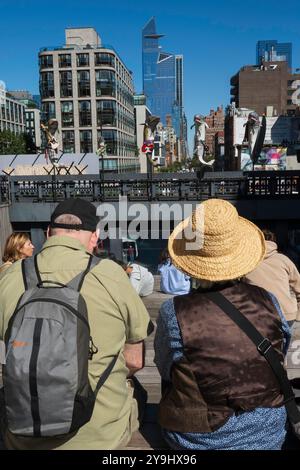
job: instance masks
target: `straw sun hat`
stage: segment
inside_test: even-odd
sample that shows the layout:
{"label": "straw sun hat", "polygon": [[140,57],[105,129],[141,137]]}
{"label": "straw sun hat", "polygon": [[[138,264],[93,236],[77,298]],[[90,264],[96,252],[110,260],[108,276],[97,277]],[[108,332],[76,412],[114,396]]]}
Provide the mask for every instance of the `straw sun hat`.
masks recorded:
{"label": "straw sun hat", "polygon": [[234,206],[228,202],[220,199],[210,199],[198,205],[192,215],[177,225],[169,238],[168,249],[174,265],[189,275],[194,278],[212,281],[219,281],[236,279],[252,271],[263,258],[265,254],[265,246],[264,235],[253,223],[239,216]]}

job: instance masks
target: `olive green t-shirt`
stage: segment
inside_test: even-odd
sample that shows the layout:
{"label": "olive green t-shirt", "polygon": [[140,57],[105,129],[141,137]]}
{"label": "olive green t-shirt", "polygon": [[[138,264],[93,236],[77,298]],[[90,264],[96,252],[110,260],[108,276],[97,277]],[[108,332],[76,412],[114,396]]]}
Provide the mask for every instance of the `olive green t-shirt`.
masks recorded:
{"label": "olive green t-shirt", "polygon": [[[81,290],[87,305],[91,335],[98,352],[89,363],[89,379],[93,390],[100,376],[114,356],[120,354],[111,374],[98,394],[93,414],[91,420],[78,430],[76,435],[62,445],[54,440],[50,446],[61,449],[114,449],[126,438],[132,405],[132,392],[128,387],[126,379],[128,372],[124,359],[123,350],[125,342],[130,343],[136,343],[146,338],[150,321],[148,313],[143,303],[131,285],[127,275],[119,265],[109,260],[102,260],[86,277]],[[79,241],[67,236],[53,236],[47,240],[37,258],[39,270],[43,280],[49,280],[66,283],[87,267],[90,255]],[[24,293],[24,285],[21,270],[21,262],[17,261],[0,276],[0,339],[4,339],[5,332],[10,318],[13,313],[19,298]],[[10,447],[35,449],[40,447],[41,439],[19,438],[7,433],[6,442]]]}

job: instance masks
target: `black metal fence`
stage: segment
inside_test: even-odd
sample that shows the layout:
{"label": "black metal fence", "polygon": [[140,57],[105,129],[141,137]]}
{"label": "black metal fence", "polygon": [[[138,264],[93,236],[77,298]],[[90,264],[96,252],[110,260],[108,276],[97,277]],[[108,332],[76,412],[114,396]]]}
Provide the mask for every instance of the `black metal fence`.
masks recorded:
{"label": "black metal fence", "polygon": [[199,201],[211,198],[219,198],[231,200],[241,199],[272,198],[300,198],[300,171],[287,171],[285,172],[248,172],[235,177],[231,172],[229,176],[224,173],[219,174],[210,173],[208,177],[199,180],[195,175],[190,177],[180,174],[170,177],[161,177],[150,180],[138,175],[129,179],[108,179],[101,182],[96,175],[64,176],[49,177],[41,176],[22,176],[0,177],[0,203],[35,202],[51,202],[60,201],[70,197],[76,197],[85,198],[91,201],[118,201],[120,196],[125,196],[132,201],[149,201],[153,200],[178,201],[182,200],[193,201]]}

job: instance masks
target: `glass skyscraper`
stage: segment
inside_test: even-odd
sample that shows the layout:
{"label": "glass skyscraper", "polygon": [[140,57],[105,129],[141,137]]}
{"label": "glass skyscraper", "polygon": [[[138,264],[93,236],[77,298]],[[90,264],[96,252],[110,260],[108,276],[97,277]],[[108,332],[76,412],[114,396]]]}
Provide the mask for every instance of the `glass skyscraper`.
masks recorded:
{"label": "glass skyscraper", "polygon": [[143,74],[143,91],[147,98],[147,104],[152,114],[159,116],[162,123],[166,125],[166,115],[172,115],[172,123],[178,137],[182,137],[181,133],[183,114],[183,56],[165,52],[164,53],[159,45],[159,39],[164,36],[157,33],[155,19],[153,16],[147,23],[142,31],[142,52]]}
{"label": "glass skyscraper", "polygon": [[277,40],[262,40],[257,42],[256,52],[256,56],[257,64],[261,64],[262,61],[287,61],[289,67],[292,68],[292,43],[278,43]]}

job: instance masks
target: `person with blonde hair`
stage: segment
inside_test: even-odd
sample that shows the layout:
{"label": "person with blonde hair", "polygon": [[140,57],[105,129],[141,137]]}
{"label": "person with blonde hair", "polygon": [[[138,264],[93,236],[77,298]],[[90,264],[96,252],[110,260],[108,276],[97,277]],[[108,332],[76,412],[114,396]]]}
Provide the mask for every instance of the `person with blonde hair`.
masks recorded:
{"label": "person with blonde hair", "polygon": [[33,255],[34,247],[27,233],[21,232],[13,233],[7,238],[5,245],[4,252],[2,259],[4,264],[0,267],[0,273],[6,269],[17,260],[24,259]]}
{"label": "person with blonde hair", "polygon": [[165,385],[159,409],[159,422],[163,430],[164,437],[172,449],[209,450],[280,450],[285,439],[287,415],[284,404],[285,400],[278,381],[269,364],[246,334],[226,312],[226,308],[229,304],[246,322],[250,322],[273,347],[282,364],[290,335],[289,327],[274,296],[262,288],[241,282],[241,278],[255,268],[265,256],[264,236],[257,226],[239,215],[234,206],[225,200],[210,199],[197,206],[192,215],[176,226],[168,241],[168,249],[173,264],[185,273],[199,281],[201,288],[186,295],[180,295],[168,300],[162,305],[158,319],[155,340],[155,361]]}

